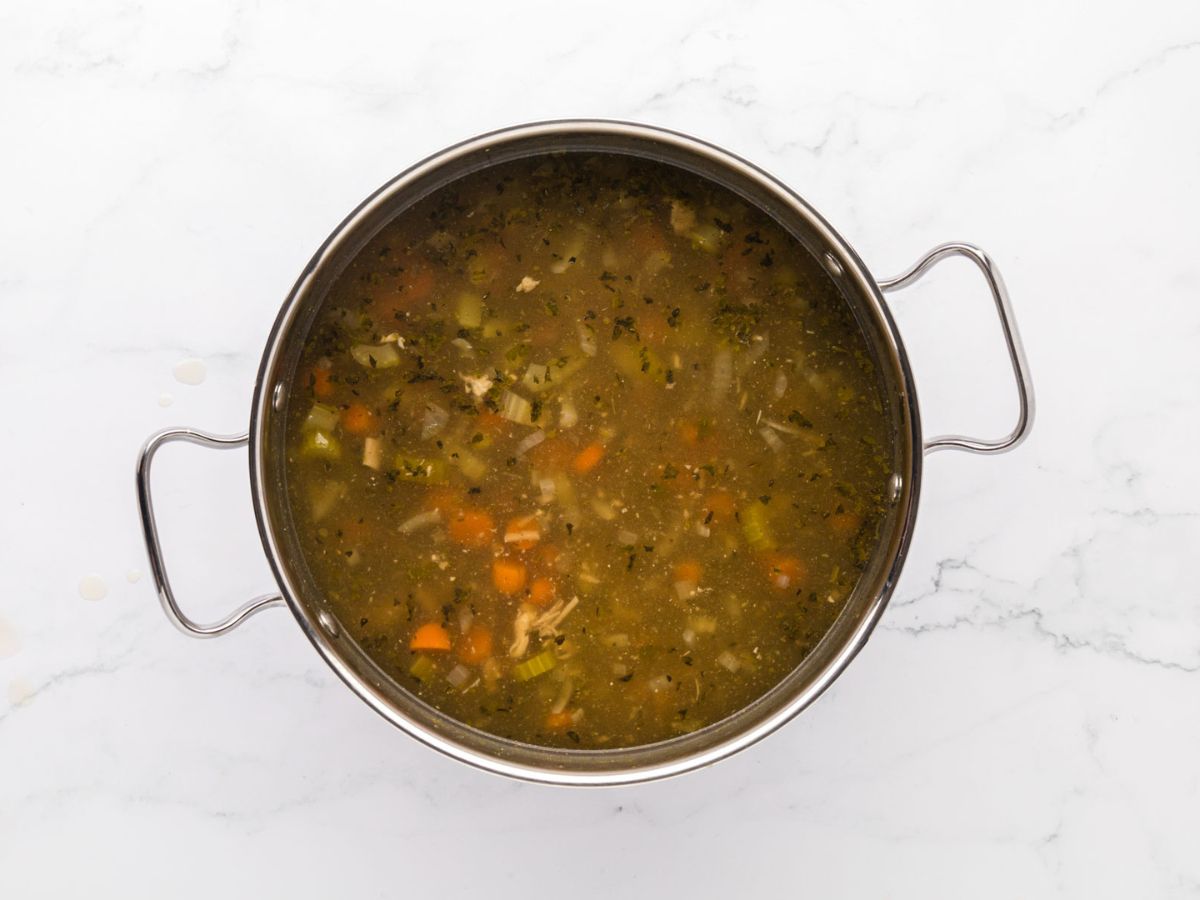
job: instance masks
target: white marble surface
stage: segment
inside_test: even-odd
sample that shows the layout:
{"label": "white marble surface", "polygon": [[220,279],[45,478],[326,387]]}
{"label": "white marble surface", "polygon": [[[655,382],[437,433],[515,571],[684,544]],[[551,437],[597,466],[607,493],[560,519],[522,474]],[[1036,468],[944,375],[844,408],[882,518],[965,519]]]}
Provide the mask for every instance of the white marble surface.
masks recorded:
{"label": "white marble surface", "polygon": [[[962,2],[689,3],[670,10],[652,3],[324,4],[239,0],[187,3],[8,0],[0,11],[0,312],[0,409],[0,897],[459,896],[1183,897],[1200,895],[1200,597],[1197,589],[1200,290],[1200,8],[1193,2],[976,5]],[[285,612],[265,615],[222,641],[190,642],[168,627],[146,577],[130,584],[126,571],[145,568],[132,491],[133,454],[149,431],[180,422],[229,432],[244,427],[257,357],[279,302],[315,246],[354,203],[397,170],[450,142],[504,124],[568,114],[632,118],[686,130],[729,147],[781,175],[829,216],[879,275],[890,275],[942,239],[971,239],[991,251],[1007,276],[1034,369],[1041,411],[1033,438],[999,460],[944,454],[929,459],[918,536],[894,600],[875,638],[825,698],[767,742],[711,769],[661,784],[581,792],[514,784],[445,760],[391,729],[333,679]],[[1002,432],[1015,406],[994,317],[976,277],[952,264],[894,302],[918,374],[928,429]],[[242,455],[182,449],[162,458],[160,508],[172,567],[189,608],[210,616],[271,583],[253,529]],[[202,386],[178,384],[172,367],[189,356],[207,362]],[[91,572],[108,584],[103,600],[82,600],[78,583]]]}

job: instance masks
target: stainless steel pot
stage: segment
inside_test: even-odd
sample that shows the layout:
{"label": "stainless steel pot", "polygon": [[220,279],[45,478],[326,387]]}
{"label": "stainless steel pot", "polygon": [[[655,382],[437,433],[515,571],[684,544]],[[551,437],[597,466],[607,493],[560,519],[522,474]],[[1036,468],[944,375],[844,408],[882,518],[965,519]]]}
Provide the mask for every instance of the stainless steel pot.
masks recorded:
{"label": "stainless steel pot", "polygon": [[[1028,369],[1003,282],[987,254],[970,244],[952,243],[936,247],[901,276],[883,281],[874,278],[848,243],[805,201],[758,167],[708,143],[663,129],[613,121],[563,120],[513,127],[465,141],[422,161],[387,183],[355,209],[318,249],[284,302],[267,342],[254,390],[249,432],[225,437],[189,428],[171,428],[153,435],[142,449],[137,472],[137,488],[150,565],[165,614],[182,632],[193,637],[219,637],[262,610],[286,604],[314,646],[339,677],[377,712],[415,738],[456,759],[496,773],[527,780],[566,785],[620,784],[661,778],[707,765],[750,745],[781,726],[815,700],[862,648],[887,604],[906,556],[918,506],[923,454],[947,448],[987,454],[1010,450],[1026,437],[1033,419],[1033,398]],[[470,172],[513,159],[563,151],[613,152],[662,161],[714,180],[768,213],[820,259],[853,308],[887,386],[896,445],[889,510],[878,549],[836,623],[812,653],[774,689],[731,717],[697,732],[657,744],[604,751],[563,750],[525,745],[477,731],[443,715],[400,686],[378,668],[340,624],[313,583],[291,527],[283,484],[284,428],[289,386],[307,332],[329,285],[346,264],[377,231],[419,199]],[[984,276],[1001,322],[1021,404],[1018,422],[1009,434],[995,441],[952,435],[923,440],[915,387],[903,343],[881,294],[914,283],[939,261],[955,254],[973,261]],[[223,450],[249,444],[250,475],[258,530],[281,592],[255,598],[218,623],[198,624],[178,606],[165,569],[151,502],[150,473],[154,453],[165,444],[179,439]]]}

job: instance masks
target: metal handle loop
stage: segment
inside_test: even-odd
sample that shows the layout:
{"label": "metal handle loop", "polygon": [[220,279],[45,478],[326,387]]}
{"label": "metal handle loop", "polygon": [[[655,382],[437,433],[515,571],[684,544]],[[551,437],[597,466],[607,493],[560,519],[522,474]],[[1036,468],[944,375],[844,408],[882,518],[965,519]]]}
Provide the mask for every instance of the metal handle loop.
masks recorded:
{"label": "metal handle loop", "polygon": [[234,629],[255,614],[270,607],[283,605],[283,598],[277,594],[262,595],[249,601],[223,620],[207,625],[198,623],[186,616],[178,606],[166,572],[152,505],[150,480],[151,464],[155,453],[165,444],[176,441],[184,441],[215,449],[234,449],[249,444],[248,433],[236,435],[218,435],[191,428],[171,428],[156,433],[149,438],[140,453],[136,478],[141,521],[152,574],[163,610],[170,621],[184,634],[197,638],[218,637]]}
{"label": "metal handle loop", "polygon": [[1006,452],[1018,446],[1027,436],[1032,427],[1035,410],[1033,388],[1028,364],[1005,286],[1000,274],[992,261],[982,249],[968,243],[952,242],[937,246],[901,275],[879,282],[880,289],[885,292],[898,290],[916,282],[938,262],[950,256],[963,256],[975,264],[984,275],[996,306],[1014,375],[1019,401],[1019,414],[1017,424],[1007,436],[996,440],[986,440],[957,435],[941,435],[926,441],[924,448],[925,453],[946,449],[955,449],[982,454]]}

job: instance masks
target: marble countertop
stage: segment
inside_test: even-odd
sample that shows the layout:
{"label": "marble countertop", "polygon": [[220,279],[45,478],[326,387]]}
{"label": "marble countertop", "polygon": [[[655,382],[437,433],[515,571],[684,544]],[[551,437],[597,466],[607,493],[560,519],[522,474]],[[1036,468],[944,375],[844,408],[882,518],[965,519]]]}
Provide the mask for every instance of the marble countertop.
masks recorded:
{"label": "marble countertop", "polygon": [[[602,4],[308,4],[239,0],[189,4],[12,0],[0,12],[0,160],[3,164],[0,499],[0,895],[5,897],[420,896],[724,897],[1200,897],[1200,601],[1193,570],[1199,546],[1200,231],[1200,7],[1190,2],[977,5],[945,2]],[[878,276],[894,275],[934,244],[956,238],[985,246],[1006,275],[1035,376],[1040,414],[1031,440],[1006,457],[930,456],[915,543],[891,605],[869,645],[823,698],[775,736],[714,768],[652,785],[576,792],[505,781],[442,758],[388,726],[334,679],[285,611],[264,615],[219,641],[187,641],[164,620],[148,578],[132,489],[135,451],[151,430],[178,423],[231,432],[246,427],[254,371],[278,305],[315,247],[357,200],[416,159],[474,133],[525,120],[582,115],[636,119],[694,133],[756,161],[791,184],[839,227]],[[1003,433],[1016,409],[995,313],[975,272],[954,262],[891,301],[916,368],[927,432]],[[170,566],[186,606],[203,619],[273,585],[254,530],[243,454],[171,448],[159,466],[161,520]],[[203,360],[202,384],[177,381],[177,364]]]}

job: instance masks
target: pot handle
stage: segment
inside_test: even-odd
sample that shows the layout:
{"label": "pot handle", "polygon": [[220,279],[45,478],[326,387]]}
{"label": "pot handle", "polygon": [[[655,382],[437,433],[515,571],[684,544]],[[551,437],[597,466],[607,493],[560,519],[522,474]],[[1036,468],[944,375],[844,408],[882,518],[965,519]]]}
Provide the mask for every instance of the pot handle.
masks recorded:
{"label": "pot handle", "polygon": [[170,621],[184,634],[198,638],[218,637],[236,628],[251,616],[265,609],[285,604],[282,596],[275,594],[259,596],[246,603],[224,619],[211,624],[200,624],[189,618],[178,606],[166,572],[152,505],[150,480],[151,466],[155,454],[165,443],[184,441],[215,449],[233,449],[249,444],[248,433],[233,435],[216,435],[197,429],[183,427],[165,429],[151,436],[140,451],[136,479],[141,522],[152,574],[163,610]]}
{"label": "pot handle", "polygon": [[968,243],[952,242],[935,247],[909,269],[896,277],[878,282],[880,289],[885,292],[899,290],[919,280],[937,263],[950,256],[963,256],[975,264],[983,274],[992,295],[1000,321],[1014,375],[1019,401],[1018,421],[1012,431],[1003,438],[992,440],[979,439],[958,435],[940,435],[926,441],[923,449],[926,454],[945,449],[955,449],[982,454],[1006,452],[1018,446],[1027,436],[1032,426],[1035,408],[1032,382],[1028,364],[1005,286],[1000,274],[991,259],[982,249]]}

